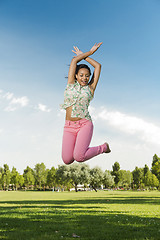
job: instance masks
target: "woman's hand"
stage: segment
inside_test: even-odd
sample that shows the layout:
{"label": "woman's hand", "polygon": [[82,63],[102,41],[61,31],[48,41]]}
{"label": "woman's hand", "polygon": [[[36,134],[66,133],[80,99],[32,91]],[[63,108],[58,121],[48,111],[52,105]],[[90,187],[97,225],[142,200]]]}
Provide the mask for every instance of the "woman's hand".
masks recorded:
{"label": "woman's hand", "polygon": [[[73,52],[78,56],[79,55],[83,53],[82,51],[78,49],[79,48],[74,46],[73,48],[75,49],[71,51]],[[76,51],[74,51],[74,50],[75,50]]]}
{"label": "woman's hand", "polygon": [[[101,42],[99,43],[97,45],[97,43],[92,47],[90,51],[91,53],[92,54],[97,51],[100,46],[101,46],[103,42]],[[75,49],[71,51],[73,52],[78,56],[83,53],[80,49],[77,49],[79,48],[74,46],[73,48]]]}
{"label": "woman's hand", "polygon": [[103,42],[101,42],[99,43],[97,45],[97,43],[92,47],[90,51],[91,53],[92,54],[97,51],[100,46],[101,46]]}

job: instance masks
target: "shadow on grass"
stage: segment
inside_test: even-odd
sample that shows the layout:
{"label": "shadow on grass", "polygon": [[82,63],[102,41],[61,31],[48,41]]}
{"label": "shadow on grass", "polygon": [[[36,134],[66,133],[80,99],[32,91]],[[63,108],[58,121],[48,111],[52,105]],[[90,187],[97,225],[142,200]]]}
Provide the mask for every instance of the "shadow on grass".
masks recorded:
{"label": "shadow on grass", "polygon": [[[148,198],[150,197],[126,197],[128,198],[114,197],[110,197],[108,198],[102,198],[70,200],[65,200],[25,201],[5,201],[0,202],[1,206],[0,209],[0,239],[21,240],[30,240],[34,239],[43,240],[47,239],[48,240],[53,239],[57,240],[64,239],[73,239],[74,235],[86,240],[92,239],[97,240],[135,240],[150,239],[154,240],[159,239],[160,231],[160,219],[158,218],[145,217],[132,215],[128,213],[119,211],[119,207],[123,208],[123,204],[144,204],[159,205],[160,197]],[[112,211],[112,204],[118,204],[117,211]]]}
{"label": "shadow on grass", "polygon": [[74,204],[80,204],[82,205],[81,207],[86,204],[129,204],[145,204],[160,205],[160,197],[125,197],[116,196],[112,197],[111,196],[107,197],[97,197],[86,199],[87,198],[83,199],[63,200],[46,200],[42,201],[38,200],[34,200],[16,201],[0,201],[1,204],[11,204],[26,205],[25,208],[27,207],[31,207],[28,205],[34,205],[33,207],[38,207],[36,206],[37,204],[39,205],[43,204],[43,205],[47,204],[62,208],[64,207],[65,209],[66,205],[72,205],[71,207],[71,209]]}

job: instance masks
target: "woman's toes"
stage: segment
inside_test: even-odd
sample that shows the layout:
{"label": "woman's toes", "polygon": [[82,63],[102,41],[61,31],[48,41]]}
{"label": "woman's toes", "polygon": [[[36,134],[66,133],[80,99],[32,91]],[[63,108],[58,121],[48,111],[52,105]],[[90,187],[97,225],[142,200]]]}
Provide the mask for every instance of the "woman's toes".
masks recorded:
{"label": "woman's toes", "polygon": [[108,143],[106,141],[105,143],[107,147],[107,151],[106,149],[105,153],[110,153],[111,151],[111,150]]}

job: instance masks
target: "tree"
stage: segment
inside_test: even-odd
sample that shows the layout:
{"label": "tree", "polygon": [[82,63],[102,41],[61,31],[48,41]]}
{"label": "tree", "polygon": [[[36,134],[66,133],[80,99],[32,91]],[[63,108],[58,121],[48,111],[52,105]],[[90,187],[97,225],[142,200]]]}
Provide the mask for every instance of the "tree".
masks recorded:
{"label": "tree", "polygon": [[50,188],[54,186],[55,186],[56,182],[56,170],[53,166],[48,172],[47,177],[47,184]]}
{"label": "tree", "polygon": [[72,185],[75,187],[75,191],[77,192],[77,188],[78,184],[79,184],[83,181],[80,180],[82,180],[81,176],[82,178],[81,172],[81,168],[80,164],[77,164],[75,163],[69,166],[69,173],[68,171],[69,177],[71,180]]}
{"label": "tree", "polygon": [[157,177],[155,176],[157,175],[152,174],[152,178],[151,187],[157,187],[158,188],[160,182],[159,181]]}
{"label": "tree", "polygon": [[44,188],[46,183],[47,178],[47,174],[48,170],[47,172],[46,167],[44,163],[38,164],[40,163],[36,164],[34,169],[35,177],[35,182],[36,186],[38,186],[41,190],[42,185]]}
{"label": "tree", "polygon": [[87,185],[88,183],[89,185],[90,177],[90,169],[88,165],[83,163],[83,164],[80,165],[81,168],[80,181],[81,184],[84,184],[84,189]]}
{"label": "tree", "polygon": [[67,189],[70,189],[71,185],[71,180],[69,174],[69,166],[67,165],[59,165],[57,170],[56,173],[56,180],[57,184],[61,186],[64,190],[65,186]]}
{"label": "tree", "polygon": [[143,178],[143,169],[141,168],[139,168],[136,166],[134,171],[132,172],[133,176],[133,181],[134,187],[139,188],[140,188]]}
{"label": "tree", "polygon": [[27,167],[24,171],[23,175],[24,179],[24,185],[28,188],[30,187],[28,186],[33,186],[35,182],[34,172],[33,169],[31,169],[28,165]]}
{"label": "tree", "polygon": [[114,185],[114,176],[112,176],[109,170],[105,170],[103,177],[103,184],[105,185],[105,189],[106,188],[110,187]]}
{"label": "tree", "polygon": [[23,175],[19,175],[18,183],[20,188],[22,188],[22,187],[24,183],[24,179]]}
{"label": "tree", "polygon": [[155,154],[153,157],[152,166],[153,167],[157,161],[158,162],[160,159],[156,154]]}
{"label": "tree", "polygon": [[120,170],[119,173],[119,185],[123,187],[126,187],[127,188],[131,186],[132,178],[132,173],[128,170],[129,171],[124,170]]}
{"label": "tree", "polygon": [[150,187],[158,187],[159,186],[159,182],[158,179],[154,174],[149,171],[148,171],[145,176],[144,178],[144,182],[145,186]]}
{"label": "tree", "polygon": [[89,182],[90,177],[89,166],[85,164],[78,164],[74,163],[74,164],[67,166],[69,165],[62,165],[58,166],[58,168],[56,174],[56,178],[58,183],[64,187],[65,186],[68,188],[66,189],[70,189],[71,185],[74,186],[76,192],[78,191],[77,188],[78,184],[82,184],[87,185]]}
{"label": "tree", "polygon": [[152,183],[152,173],[149,171],[147,171],[144,177],[144,181],[143,181],[146,187],[150,187]]}
{"label": "tree", "polygon": [[0,167],[0,189],[2,189],[2,179],[3,169],[4,168]]}
{"label": "tree", "polygon": [[152,173],[156,175],[159,181],[160,181],[160,158],[155,154],[153,157],[152,166],[152,170],[151,168]]}
{"label": "tree", "polygon": [[103,182],[103,175],[104,175],[102,170],[100,169],[102,168],[96,167],[95,167],[91,169],[90,172],[90,185],[97,193],[97,188],[99,188]]}
{"label": "tree", "polygon": [[143,168],[144,176],[150,171],[148,166],[145,164],[145,167]]}
{"label": "tree", "polygon": [[12,184],[14,189],[17,190],[17,188],[19,181],[19,174],[15,167],[13,167],[11,173],[11,179],[10,183]]}
{"label": "tree", "polygon": [[112,167],[112,169],[113,169],[111,173],[112,175],[113,177],[114,175],[114,181],[116,186],[117,186],[120,180],[120,171],[119,173],[120,169],[120,164],[117,162],[116,161]]}
{"label": "tree", "polygon": [[10,167],[6,164],[4,164],[4,166],[2,176],[2,181],[3,189],[6,190],[7,190],[10,183],[11,175],[9,168]]}

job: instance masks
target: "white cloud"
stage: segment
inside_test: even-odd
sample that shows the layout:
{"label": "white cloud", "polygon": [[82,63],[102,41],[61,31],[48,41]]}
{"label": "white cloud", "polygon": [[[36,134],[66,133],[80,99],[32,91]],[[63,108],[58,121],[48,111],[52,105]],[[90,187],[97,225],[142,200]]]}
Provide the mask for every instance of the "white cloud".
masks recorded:
{"label": "white cloud", "polygon": [[18,98],[14,97],[13,93],[6,93],[4,96],[4,98],[8,100],[9,102],[10,100],[9,104],[4,110],[8,112],[14,111],[18,109],[20,107],[26,107],[28,105],[29,101],[29,99],[25,96]]}
{"label": "white cloud", "polygon": [[18,98],[13,97],[15,98],[12,98],[11,102],[9,103],[12,104],[18,104],[23,107],[27,106],[29,102],[29,99],[25,96]]}
{"label": "white cloud", "polygon": [[145,142],[150,143],[156,144],[160,144],[160,127],[159,127],[152,123],[146,121],[140,118],[122,113],[118,111],[109,111],[105,108],[102,108],[100,112],[96,111],[97,115],[96,113],[95,118],[98,119],[98,118],[104,120],[105,122],[106,123],[120,131],[124,132],[128,134],[137,136],[140,139]]}
{"label": "white cloud", "polygon": [[6,100],[11,100],[13,97],[13,93],[7,92],[8,93],[4,94],[3,98],[8,99]]}
{"label": "white cloud", "polygon": [[[2,104],[5,106],[7,102],[7,106],[5,108],[4,106],[4,111],[11,112],[15,111],[20,108],[27,107],[29,104],[29,100],[27,96],[17,97],[12,93],[10,92],[5,92],[2,90],[0,90],[0,96],[2,100]],[[51,112],[51,109],[46,106],[46,105],[39,103],[37,107],[33,107],[33,105],[30,105],[31,108],[42,111],[43,112]]]}
{"label": "white cloud", "polygon": [[40,111],[47,112],[51,112],[51,108],[50,110],[46,105],[40,103],[38,104],[38,108]]}
{"label": "white cloud", "polygon": [[15,97],[13,93],[9,92],[7,92],[5,93],[4,91],[0,90],[1,100],[2,98],[2,103],[5,107],[6,103],[7,100],[7,104],[8,106],[4,108],[5,111],[9,111],[8,112],[17,110],[20,107],[26,107],[28,105],[29,101],[28,97],[24,96],[20,97]]}

